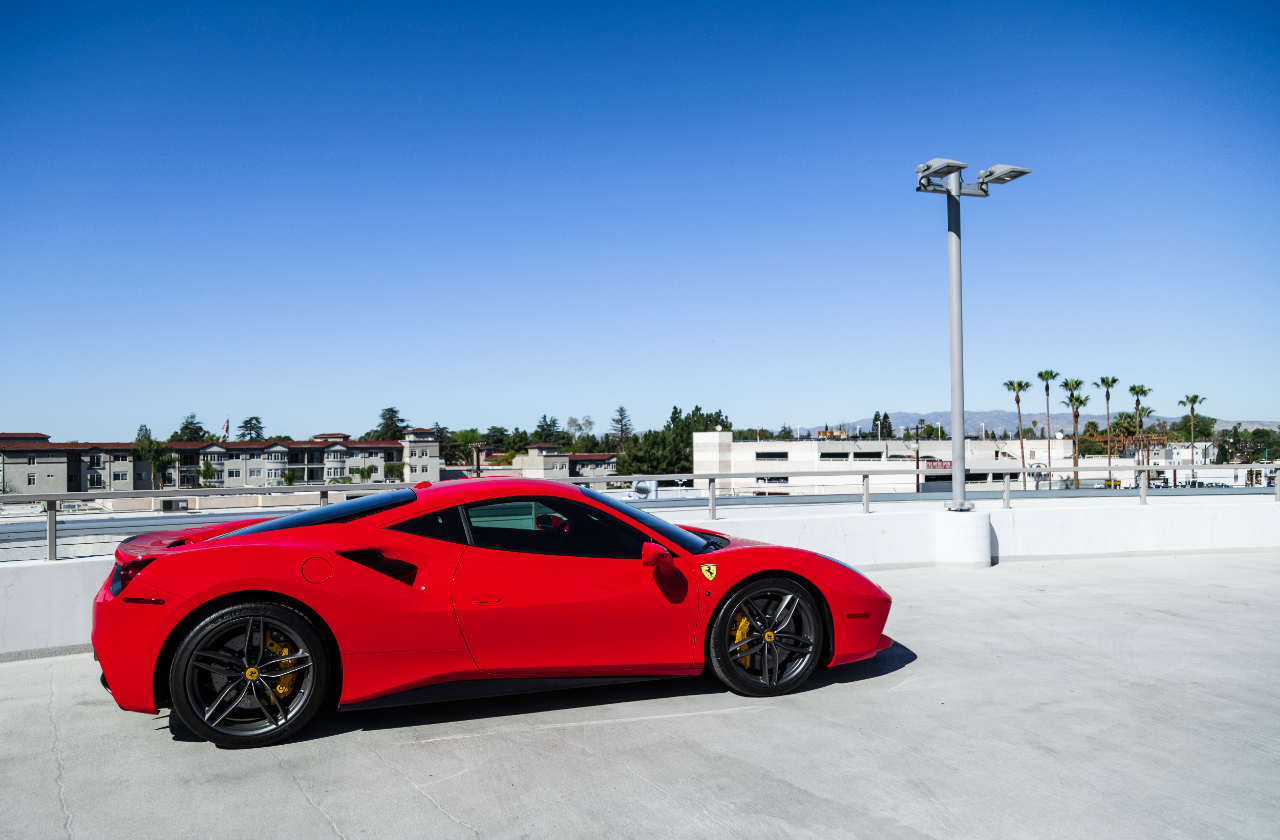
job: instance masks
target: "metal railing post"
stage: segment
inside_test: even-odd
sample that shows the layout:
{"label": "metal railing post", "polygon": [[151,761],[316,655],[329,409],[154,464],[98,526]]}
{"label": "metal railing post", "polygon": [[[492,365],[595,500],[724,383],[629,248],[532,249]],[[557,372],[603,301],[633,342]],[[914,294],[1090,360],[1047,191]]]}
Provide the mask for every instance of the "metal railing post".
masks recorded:
{"label": "metal railing post", "polygon": [[1003,477],[1003,508],[1008,510],[1011,506],[1011,483],[1010,474],[1005,473]]}
{"label": "metal railing post", "polygon": [[324,506],[329,504],[329,490],[321,490],[319,493],[320,505]]}
{"label": "metal railing post", "polygon": [[862,479],[862,508],[864,513],[869,513],[870,478],[870,474],[863,474]]}
{"label": "metal railing post", "polygon": [[709,500],[708,509],[708,518],[713,521],[717,518],[716,509],[716,479],[710,478],[708,485]]}
{"label": "metal railing post", "polygon": [[50,501],[46,503],[47,509],[47,522],[46,526],[47,536],[47,559],[54,562],[57,558],[56,535],[56,521],[57,501]]}
{"label": "metal railing post", "polygon": [[1147,505],[1147,483],[1144,479],[1147,477],[1142,469],[1136,469],[1135,474],[1139,487],[1140,505]]}

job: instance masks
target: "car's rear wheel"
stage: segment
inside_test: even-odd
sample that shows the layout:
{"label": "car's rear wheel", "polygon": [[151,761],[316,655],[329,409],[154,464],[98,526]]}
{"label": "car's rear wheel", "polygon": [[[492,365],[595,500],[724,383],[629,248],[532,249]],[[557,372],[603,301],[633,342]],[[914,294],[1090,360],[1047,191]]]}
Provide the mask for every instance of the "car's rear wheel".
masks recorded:
{"label": "car's rear wheel", "polygon": [[175,654],[170,671],[170,688],[174,710],[194,733],[223,747],[265,746],[283,740],[301,729],[322,705],[328,682],[329,664],[325,647],[311,620],[296,610],[272,602],[242,604],[224,609],[206,618],[186,635]]}
{"label": "car's rear wheel", "polygon": [[710,629],[708,659],[716,676],[734,691],[751,696],[774,696],[787,693],[799,687],[817,667],[823,640],[821,612],[812,596],[802,584],[789,578],[767,578],[748,582],[733,591],[720,608]]}

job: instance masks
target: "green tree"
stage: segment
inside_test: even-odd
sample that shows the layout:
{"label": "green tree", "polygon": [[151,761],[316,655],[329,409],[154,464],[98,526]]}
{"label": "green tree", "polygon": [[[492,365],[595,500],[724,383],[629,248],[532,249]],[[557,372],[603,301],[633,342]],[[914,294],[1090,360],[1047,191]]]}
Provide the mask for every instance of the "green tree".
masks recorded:
{"label": "green tree", "polygon": [[151,489],[162,489],[165,472],[173,466],[172,448],[166,444],[152,439],[149,428],[145,425],[141,425],[138,430],[137,437],[131,448],[134,454],[135,461],[142,461],[148,463],[151,469]]}
{"label": "green tree", "polygon": [[879,411],[875,411],[870,428],[870,435],[874,435],[877,439],[880,437],[881,427],[881,415]]}
{"label": "green tree", "polygon": [[888,412],[884,412],[880,417],[880,438],[887,440],[894,439],[895,435],[894,429]]}
{"label": "green tree", "polygon": [[[1050,382],[1060,377],[1059,373],[1050,369],[1038,372],[1037,376],[1044,384],[1046,400],[1046,441],[1051,435],[1050,392]],[[1047,458],[1047,465],[1051,470],[1052,464],[1052,445],[1050,441],[1046,447],[1048,453]]]}
{"label": "green tree", "polygon": [[611,421],[609,436],[615,441],[619,452],[625,451],[626,445],[635,435],[634,425],[625,407],[620,405],[617,409]]}
{"label": "green tree", "polygon": [[432,427],[435,438],[439,445],[440,457],[445,464],[457,466],[466,464],[469,454],[465,446],[461,444],[452,432],[437,421]]}
{"label": "green tree", "polygon": [[407,432],[411,427],[411,423],[401,416],[397,408],[393,407],[383,408],[380,414],[380,422],[377,427],[360,436],[361,441],[397,441],[402,440]]}
{"label": "green tree", "polygon": [[678,407],[673,407],[670,417],[662,430],[646,432],[642,435],[632,435],[626,442],[618,461],[619,475],[692,473],[692,435],[696,432],[714,431],[717,426],[732,431],[732,424],[721,411],[705,412],[698,405],[686,414]]}
{"label": "green tree", "polygon": [[243,421],[237,428],[237,440],[242,441],[264,441],[265,439],[263,422],[259,416],[250,416]]}
{"label": "green tree", "polygon": [[207,488],[213,486],[212,482],[217,478],[218,473],[212,462],[208,460],[204,460],[199,468],[198,475],[201,480],[202,486]]}
{"label": "green tree", "polygon": [[401,482],[404,481],[404,463],[394,462],[385,464],[385,476],[387,481]]}
{"label": "green tree", "polygon": [[776,434],[776,438],[780,440],[789,440],[794,439],[795,433],[793,429],[788,424],[783,424],[783,425]]}
{"label": "green tree", "polygon": [[[1191,448],[1192,463],[1195,464],[1195,417],[1196,407],[1204,402],[1206,399],[1194,394],[1192,395],[1187,395],[1184,399],[1179,401],[1178,405],[1189,408],[1189,414],[1190,418],[1189,429]],[[1193,482],[1195,478],[1195,473],[1193,469],[1192,474]]]}
{"label": "green tree", "polygon": [[[1071,409],[1072,415],[1072,466],[1078,468],[1078,463],[1080,451],[1079,444],[1079,419],[1080,409],[1086,406],[1090,398],[1080,393],[1084,386],[1084,382],[1079,379],[1066,378],[1060,385],[1068,394],[1068,398],[1061,403]],[[1073,488],[1079,490],[1079,474],[1076,470],[1073,474]]]}
{"label": "green tree", "polygon": [[197,418],[195,414],[191,413],[185,417],[179,429],[169,436],[169,442],[190,442],[215,441],[219,439],[217,435],[206,430]]}
{"label": "green tree", "polygon": [[288,486],[294,486],[299,479],[301,471],[293,469],[286,469],[282,471],[281,480],[283,485]]}
{"label": "green tree", "polygon": [[351,468],[350,473],[360,478],[360,483],[363,484],[369,483],[378,468],[374,465]]}
{"label": "green tree", "polygon": [[492,426],[481,436],[481,441],[484,445],[493,447],[497,450],[502,451],[509,451],[506,445],[508,434],[506,427]]}
{"label": "green tree", "polygon": [[[1111,423],[1109,403],[1110,403],[1111,389],[1115,387],[1119,382],[1118,377],[1103,376],[1093,383],[1093,387],[1103,389],[1106,406],[1107,438],[1107,446],[1108,466],[1111,465],[1112,448],[1111,445]],[[1110,472],[1108,474],[1108,481],[1111,477]]]}
{"label": "green tree", "polygon": [[[1023,422],[1021,413],[1020,394],[1029,390],[1032,386],[1030,382],[1019,380],[1009,380],[1004,383],[1004,387],[1014,395],[1018,419],[1018,436],[1020,445],[1021,465],[1025,470],[1026,465],[1025,446],[1023,438]],[[1026,490],[1026,473],[1023,472],[1023,489]]]}

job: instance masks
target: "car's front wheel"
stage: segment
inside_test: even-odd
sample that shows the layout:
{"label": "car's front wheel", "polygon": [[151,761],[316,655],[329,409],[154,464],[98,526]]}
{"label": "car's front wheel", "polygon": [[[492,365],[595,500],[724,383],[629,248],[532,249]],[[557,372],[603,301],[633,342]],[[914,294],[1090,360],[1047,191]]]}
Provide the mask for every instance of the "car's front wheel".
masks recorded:
{"label": "car's front wheel", "polygon": [[716,615],[709,633],[708,659],[716,676],[737,693],[753,696],[774,696],[787,693],[800,686],[816,669],[823,646],[823,628],[820,609],[809,591],[797,581],[787,578],[768,578],[747,582],[732,592]]}
{"label": "car's front wheel", "polygon": [[170,670],[170,688],[174,710],[194,733],[223,747],[265,746],[283,740],[301,729],[323,704],[330,671],[326,649],[311,620],[298,611],[279,604],[264,602],[236,605],[214,613],[191,630],[177,649]]}

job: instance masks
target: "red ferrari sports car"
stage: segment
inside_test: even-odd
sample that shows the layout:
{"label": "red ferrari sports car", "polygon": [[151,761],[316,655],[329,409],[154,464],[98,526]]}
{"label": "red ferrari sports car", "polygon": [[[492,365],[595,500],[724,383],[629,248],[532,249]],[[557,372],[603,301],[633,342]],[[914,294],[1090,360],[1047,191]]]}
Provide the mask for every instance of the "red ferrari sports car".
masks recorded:
{"label": "red ferrari sports car", "polygon": [[109,690],[122,709],[150,713],[170,706],[197,735],[224,746],[263,746],[290,736],[327,705],[355,709],[696,674],[708,666],[732,691],[769,697],[796,689],[816,668],[870,658],[893,643],[882,634],[892,600],[884,591],[848,566],[813,552],[736,539],[712,531],[679,527],[593,490],[552,481],[503,478],[453,481],[377,493],[283,517],[140,535],[120,544],[112,572],[95,599],[92,643]]}

